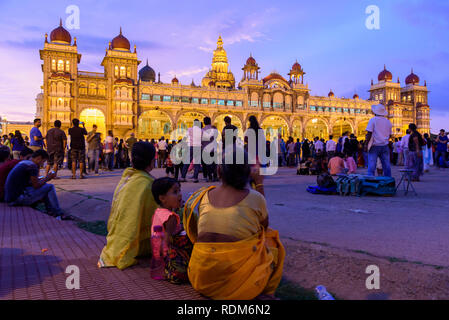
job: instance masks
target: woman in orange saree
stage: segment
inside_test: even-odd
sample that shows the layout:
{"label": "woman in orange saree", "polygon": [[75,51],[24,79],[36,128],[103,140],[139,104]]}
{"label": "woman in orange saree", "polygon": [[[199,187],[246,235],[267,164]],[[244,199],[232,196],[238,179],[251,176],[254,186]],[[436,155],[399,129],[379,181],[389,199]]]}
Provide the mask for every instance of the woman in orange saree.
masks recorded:
{"label": "woman in orange saree", "polygon": [[[219,300],[246,300],[253,299],[261,295],[273,295],[281,281],[285,250],[279,239],[278,232],[268,228],[268,216],[265,199],[259,192],[247,187],[251,170],[246,160],[244,164],[224,164],[219,166],[219,172],[222,182],[220,186],[200,189],[189,198],[184,208],[183,217],[185,229],[194,246],[188,269],[189,279],[194,289],[208,297]],[[235,161],[236,148],[230,148],[225,152],[233,152]],[[254,181],[261,182],[261,177],[255,177]]]}

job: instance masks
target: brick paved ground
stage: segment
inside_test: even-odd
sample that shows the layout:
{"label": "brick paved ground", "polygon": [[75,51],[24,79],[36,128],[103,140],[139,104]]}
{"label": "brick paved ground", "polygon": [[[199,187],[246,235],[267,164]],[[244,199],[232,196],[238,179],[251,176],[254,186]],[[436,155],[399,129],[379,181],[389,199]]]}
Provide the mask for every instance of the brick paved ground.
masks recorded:
{"label": "brick paved ground", "polygon": [[[115,299],[186,299],[186,300],[203,298],[188,285],[179,286],[163,281],[152,280],[149,275],[149,261],[143,261],[138,265],[122,271],[115,268],[98,269],[96,265],[99,254],[105,243],[105,237],[95,235],[80,229],[71,222],[67,221],[59,221],[31,208],[16,207],[12,208],[0,203],[0,300],[43,299],[78,299],[82,300]],[[65,272],[68,265],[77,265],[80,270],[80,290],[68,290],[65,284],[68,276]]]}

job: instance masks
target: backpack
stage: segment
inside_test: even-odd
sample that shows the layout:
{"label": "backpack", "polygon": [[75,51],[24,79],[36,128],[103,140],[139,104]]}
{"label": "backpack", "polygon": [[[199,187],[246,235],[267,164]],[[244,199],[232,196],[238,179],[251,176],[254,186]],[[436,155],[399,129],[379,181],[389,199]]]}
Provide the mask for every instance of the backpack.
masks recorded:
{"label": "backpack", "polygon": [[352,195],[363,196],[368,194],[380,196],[393,196],[396,192],[395,179],[391,177],[358,175],[355,174],[351,175],[343,175],[338,178],[336,182],[337,186],[337,192],[341,195]]}
{"label": "backpack", "polygon": [[317,183],[319,187],[325,188],[336,187],[336,184],[332,177],[329,173],[323,173],[317,176]]}

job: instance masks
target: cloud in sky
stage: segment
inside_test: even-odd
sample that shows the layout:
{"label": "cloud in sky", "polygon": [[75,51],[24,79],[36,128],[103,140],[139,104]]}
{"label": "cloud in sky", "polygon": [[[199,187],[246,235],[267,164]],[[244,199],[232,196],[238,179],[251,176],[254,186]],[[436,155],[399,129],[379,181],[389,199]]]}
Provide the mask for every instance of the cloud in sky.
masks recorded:
{"label": "cloud in sky", "polygon": [[[119,0],[79,0],[81,29],[69,31],[77,38],[78,50],[83,55],[79,69],[89,71],[103,71],[100,64],[109,41],[118,34],[121,25],[132,46],[136,43],[139,59],[144,61],[148,58],[151,65],[164,81],[170,81],[174,75],[189,83],[192,77],[198,84],[209,67],[218,36],[222,36],[230,65],[236,79],[241,79],[241,69],[250,51],[256,59],[264,76],[275,68],[285,77],[296,58],[306,71],[305,79],[314,94],[325,95],[331,88],[336,95],[350,97],[355,91],[363,98],[367,98],[371,78],[376,79],[385,62],[396,80],[399,75],[402,83],[412,67],[422,80],[427,80],[433,123],[448,116],[446,107],[449,97],[446,92],[449,79],[449,31],[449,3],[445,0],[402,0],[381,2],[381,30],[371,31],[365,28],[365,9],[369,1],[344,1],[323,0],[319,2],[281,0],[276,2],[265,0],[231,1],[227,3],[204,0],[186,1],[175,0],[169,3],[153,0],[123,2]],[[20,113],[34,115],[36,93],[40,92],[42,76],[38,51],[43,47],[44,34],[57,26],[60,16],[65,21],[65,8],[73,2],[63,1],[2,0],[0,4],[0,28],[2,36],[0,42],[0,113],[16,120],[24,119]]]}
{"label": "cloud in sky", "polygon": [[187,77],[198,74],[199,73],[204,73],[208,71],[209,69],[210,68],[206,66],[204,67],[195,67],[182,70],[171,70],[167,72],[168,74],[169,75],[173,77],[175,76],[178,78],[183,77]]}

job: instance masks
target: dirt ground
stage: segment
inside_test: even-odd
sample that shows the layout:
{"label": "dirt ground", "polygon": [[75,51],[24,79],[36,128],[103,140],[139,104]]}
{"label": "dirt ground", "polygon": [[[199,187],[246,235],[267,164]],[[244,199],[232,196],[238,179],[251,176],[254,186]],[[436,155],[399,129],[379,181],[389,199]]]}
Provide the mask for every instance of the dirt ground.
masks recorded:
{"label": "dirt ground", "polygon": [[[298,284],[306,289],[313,289],[318,285],[323,285],[338,299],[363,300],[449,300],[449,268],[438,266],[425,265],[418,262],[409,262],[387,257],[376,257],[366,253],[340,249],[329,246],[283,238],[282,241],[287,251],[287,255],[284,266],[284,277],[288,280]],[[368,265],[375,265],[379,267],[380,275],[380,289],[367,290],[365,283],[370,274],[365,273]]]}

